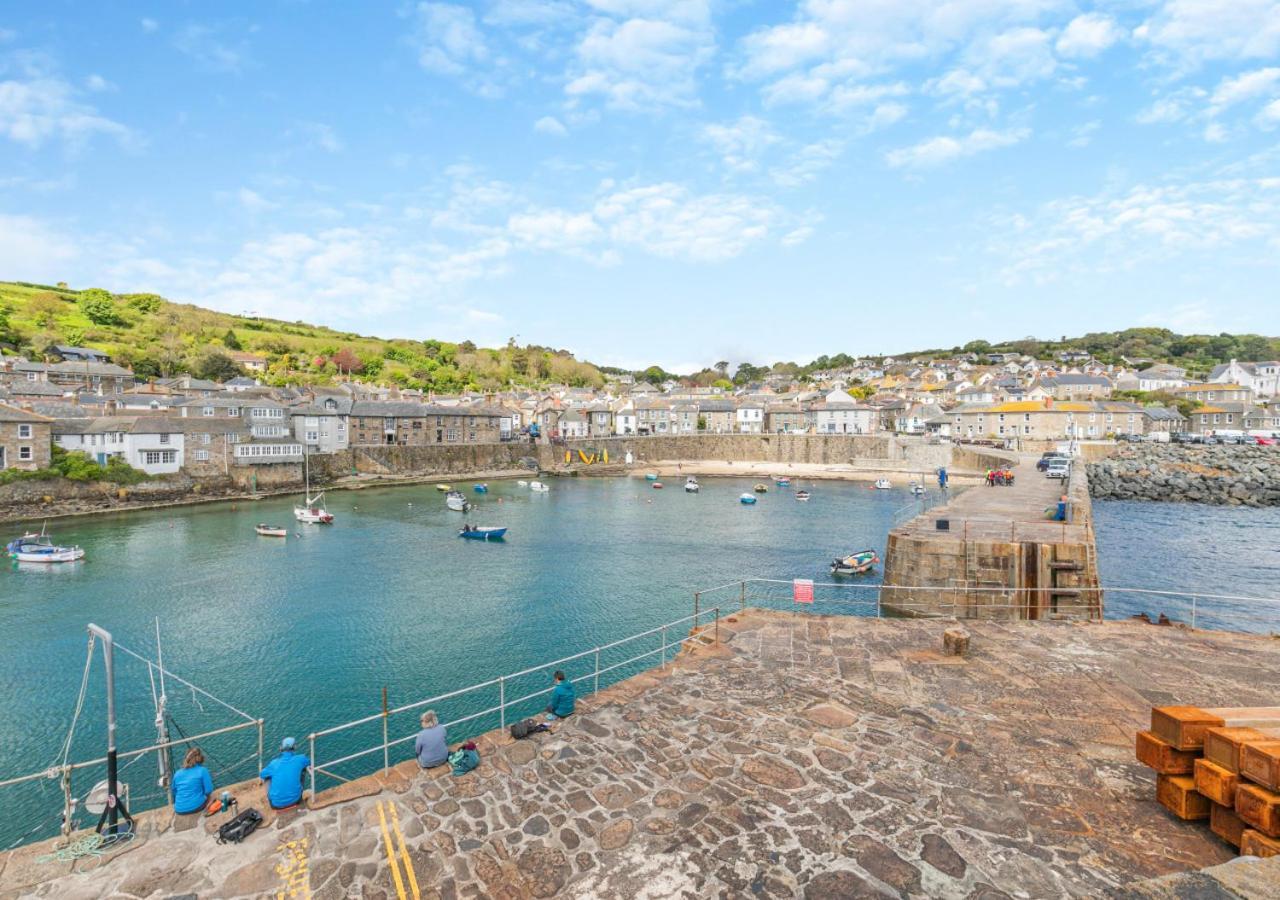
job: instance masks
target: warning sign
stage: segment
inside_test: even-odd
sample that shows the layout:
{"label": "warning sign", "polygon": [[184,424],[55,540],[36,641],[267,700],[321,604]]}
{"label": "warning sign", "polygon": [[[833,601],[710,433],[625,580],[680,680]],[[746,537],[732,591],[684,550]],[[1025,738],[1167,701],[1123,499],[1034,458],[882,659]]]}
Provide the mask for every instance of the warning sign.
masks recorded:
{"label": "warning sign", "polygon": [[793,599],[795,603],[805,603],[812,604],[814,601],[814,581],[811,579],[795,579],[793,582]]}

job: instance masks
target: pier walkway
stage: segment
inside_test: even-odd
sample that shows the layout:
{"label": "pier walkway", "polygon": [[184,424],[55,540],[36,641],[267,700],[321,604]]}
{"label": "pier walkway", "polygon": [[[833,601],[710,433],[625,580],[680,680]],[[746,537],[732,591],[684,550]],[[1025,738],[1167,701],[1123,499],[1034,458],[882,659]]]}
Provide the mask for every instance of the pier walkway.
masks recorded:
{"label": "pier walkway", "polygon": [[412,761],[319,797],[323,806],[272,821],[241,845],[220,846],[200,827],[177,830],[166,813],[147,814],[139,841],[111,857],[72,864],[36,861],[51,845],[23,848],[0,857],[0,898],[223,898],[698,897],[1023,897],[1275,896],[1280,860],[1238,863],[1188,876],[1199,893],[1155,894],[1134,882],[1224,863],[1235,855],[1202,824],[1175,820],[1155,802],[1151,773],[1134,760],[1134,731],[1146,725],[1152,704],[1243,705],[1272,703],[1280,688],[1280,644],[1270,638],[1123,623],[970,622],[972,649],[964,659],[939,654],[944,621],[831,617],[752,610],[720,621],[721,644],[696,648],[665,671],[642,674],[591,697],[555,733],[516,743],[494,733],[481,740],[482,765],[466,777],[419,772]]}

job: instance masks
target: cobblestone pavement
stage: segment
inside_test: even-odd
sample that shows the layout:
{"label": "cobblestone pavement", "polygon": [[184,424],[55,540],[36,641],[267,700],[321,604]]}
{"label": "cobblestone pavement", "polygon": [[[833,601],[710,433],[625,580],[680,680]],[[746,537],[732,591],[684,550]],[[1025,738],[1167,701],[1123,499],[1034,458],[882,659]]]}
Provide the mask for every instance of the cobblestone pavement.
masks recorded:
{"label": "cobblestone pavement", "polygon": [[231,897],[397,898],[527,897],[1025,897],[1098,896],[1143,879],[1219,864],[1234,855],[1201,824],[1177,822],[1154,802],[1153,776],[1133,759],[1133,733],[1147,721],[1151,704],[1260,705],[1280,696],[1280,640],[1136,624],[969,623],[973,649],[965,661],[940,655],[943,621],[877,620],[752,611],[721,622],[722,645],[700,649],[664,672],[639,676],[579,703],[582,712],[548,735],[514,743],[493,734],[481,740],[482,766],[466,777],[419,773],[414,762],[343,789],[355,798],[272,822],[239,846],[219,846],[199,828],[180,831],[159,816],[144,827],[142,840],[110,861],[24,887],[62,871],[33,863],[31,850],[11,854],[0,869],[0,895],[58,898]]}

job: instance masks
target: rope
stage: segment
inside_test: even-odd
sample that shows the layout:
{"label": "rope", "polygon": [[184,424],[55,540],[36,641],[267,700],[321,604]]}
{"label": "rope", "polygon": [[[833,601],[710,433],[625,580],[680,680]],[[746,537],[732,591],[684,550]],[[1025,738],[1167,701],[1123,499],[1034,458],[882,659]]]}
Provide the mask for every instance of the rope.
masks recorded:
{"label": "rope", "polygon": [[[61,760],[55,769],[61,769],[66,766],[70,752],[77,723],[85,702],[95,640],[94,634],[90,633],[88,640],[85,664],[78,696],[71,725],[64,743]],[[52,766],[50,772],[55,770]]]}
{"label": "rope", "polygon": [[133,840],[135,836],[133,830],[106,837],[99,834],[89,835],[72,842],[68,846],[57,849],[49,854],[37,857],[36,863],[69,863],[80,859],[101,857],[115,847]]}

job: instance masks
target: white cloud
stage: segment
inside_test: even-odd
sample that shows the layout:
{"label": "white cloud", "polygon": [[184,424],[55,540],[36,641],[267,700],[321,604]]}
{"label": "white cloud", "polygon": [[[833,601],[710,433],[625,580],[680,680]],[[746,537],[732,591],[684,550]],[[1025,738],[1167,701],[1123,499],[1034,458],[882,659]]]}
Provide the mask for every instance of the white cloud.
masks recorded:
{"label": "white cloud", "polygon": [[831,166],[844,150],[844,143],[833,138],[807,145],[799,150],[787,164],[774,168],[771,173],[773,180],[782,187],[796,187],[812,182],[824,171]]}
{"label": "white cloud", "polygon": [[1135,30],[1135,36],[1184,65],[1193,66],[1211,60],[1241,60],[1273,57],[1280,52],[1280,0],[1167,0],[1152,17]]}
{"label": "white cloud", "polygon": [[[574,102],[597,96],[610,108],[635,111],[672,106],[693,106],[696,102],[696,71],[710,59],[714,46],[708,23],[696,17],[681,14],[670,19],[652,18],[632,18],[622,21],[601,17],[593,23],[576,48],[576,61],[571,78],[564,90]],[[617,7],[633,7],[639,4],[617,3]]]}
{"label": "white cloud", "polygon": [[78,252],[77,241],[33,217],[0,213],[0,270],[12,277],[49,283],[62,279],[65,273],[63,267],[74,260]]}
{"label": "white cloud", "polygon": [[0,81],[0,136],[31,147],[39,147],[51,140],[61,140],[74,148],[82,145],[95,135],[106,135],[124,143],[130,143],[131,135],[126,127],[102,115],[96,109],[79,101],[77,90],[68,82],[53,74],[36,70],[28,70],[27,77]]}
{"label": "white cloud", "polygon": [[340,153],[344,148],[343,143],[332,126],[324,123],[314,122],[301,122],[292,130],[309,146],[330,153]]}
{"label": "white cloud", "polygon": [[1051,76],[1058,65],[1051,51],[1051,37],[1048,32],[1034,27],[1017,27],[976,41],[966,50],[964,57],[969,66],[992,87],[1009,88]]}
{"label": "white cloud", "polygon": [[269,201],[258,193],[246,187],[242,187],[234,195],[236,200],[244,210],[250,213],[259,213],[271,211],[279,208],[279,204]]}
{"label": "white cloud", "polygon": [[1280,99],[1276,99],[1268,104],[1259,112],[1255,118],[1256,123],[1261,127],[1269,129],[1280,125]]}
{"label": "white cloud", "polygon": [[85,80],[85,85],[87,89],[93,92],[106,92],[115,90],[116,86],[98,74],[91,74]]}
{"label": "white cloud", "polygon": [[1280,90],[1280,67],[1269,67],[1241,74],[1233,78],[1224,78],[1212,94],[1211,107],[1216,111],[1236,104],[1260,98],[1275,96]]}
{"label": "white cloud", "polygon": [[603,198],[595,206],[594,215],[608,231],[611,239],[620,246],[637,248],[654,255],[703,262],[723,261],[738,255],[749,245],[766,237],[780,219],[780,214],[772,205],[736,195],[695,195],[679,185],[665,183],[620,191]]}
{"label": "white cloud", "polygon": [[1031,132],[1024,127],[1001,131],[979,128],[968,134],[957,137],[947,136],[938,136],[911,146],[890,151],[886,155],[886,160],[890,166],[897,168],[922,168],[935,167],[961,158],[970,156],[986,151],[1014,145],[1026,139]]}
{"label": "white cloud", "polygon": [[156,20],[149,18],[142,18],[139,24],[143,31],[148,33],[152,33],[158,30],[159,24]]}
{"label": "white cloud", "polygon": [[703,141],[712,145],[721,155],[725,164],[731,171],[748,172],[759,168],[759,159],[766,150],[781,140],[768,123],[760,118],[748,115],[730,123],[715,123],[704,126],[700,136]]}
{"label": "white cloud", "polygon": [[577,252],[599,243],[604,236],[604,231],[589,212],[574,213],[553,209],[512,215],[508,221],[507,230],[513,239],[524,246],[567,252]]}
{"label": "white cloud", "polygon": [[412,40],[417,51],[419,64],[428,71],[458,76],[472,64],[485,61],[490,55],[484,38],[477,25],[475,14],[468,6],[430,2],[417,4],[415,14],[414,33]]}
{"label": "white cloud", "polygon": [[540,133],[556,137],[564,137],[568,135],[568,131],[564,125],[556,118],[552,116],[544,116],[534,123],[534,130]]}
{"label": "white cloud", "polygon": [[1075,148],[1083,148],[1088,146],[1092,142],[1093,136],[1101,126],[1101,121],[1094,120],[1078,126],[1072,129],[1072,136],[1068,142],[1068,146]]}
{"label": "white cloud", "polygon": [[230,73],[240,73],[251,64],[246,42],[242,40],[229,41],[222,36],[220,29],[201,24],[190,24],[181,29],[173,39],[174,47],[207,69]]}
{"label": "white cloud", "polygon": [[1065,58],[1092,58],[1109,48],[1121,38],[1123,33],[1118,24],[1109,16],[1099,13],[1087,13],[1077,17],[1070,22],[1059,37],[1055,45],[1056,53]]}

